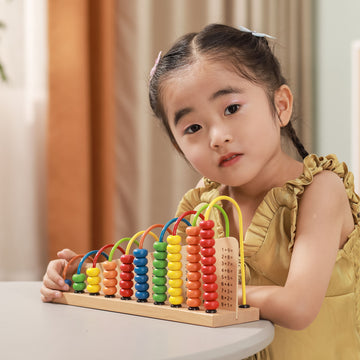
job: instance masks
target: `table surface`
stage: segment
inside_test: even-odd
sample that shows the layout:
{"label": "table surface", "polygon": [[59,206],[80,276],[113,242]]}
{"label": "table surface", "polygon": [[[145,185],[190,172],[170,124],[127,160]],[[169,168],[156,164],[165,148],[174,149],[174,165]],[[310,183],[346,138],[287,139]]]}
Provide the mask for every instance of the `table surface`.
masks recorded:
{"label": "table surface", "polygon": [[40,295],[41,282],[0,282],[2,288],[0,302],[0,339],[1,359],[53,359],[102,359],[113,356],[120,358],[153,360],[172,359],[182,360],[199,359],[241,359],[256,353],[271,343],[274,336],[274,326],[268,321],[262,320],[243,324],[214,328],[205,327],[118,313],[104,311],[51,303],[41,303]]}

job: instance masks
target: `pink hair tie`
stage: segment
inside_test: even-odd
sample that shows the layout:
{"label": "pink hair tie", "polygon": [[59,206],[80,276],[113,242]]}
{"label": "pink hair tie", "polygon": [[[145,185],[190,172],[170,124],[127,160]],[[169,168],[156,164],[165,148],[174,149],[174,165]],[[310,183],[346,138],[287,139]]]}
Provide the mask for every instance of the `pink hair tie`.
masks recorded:
{"label": "pink hair tie", "polygon": [[151,70],[150,73],[150,80],[151,80],[155,72],[159,62],[161,58],[162,51],[160,51],[155,61],[154,65]]}

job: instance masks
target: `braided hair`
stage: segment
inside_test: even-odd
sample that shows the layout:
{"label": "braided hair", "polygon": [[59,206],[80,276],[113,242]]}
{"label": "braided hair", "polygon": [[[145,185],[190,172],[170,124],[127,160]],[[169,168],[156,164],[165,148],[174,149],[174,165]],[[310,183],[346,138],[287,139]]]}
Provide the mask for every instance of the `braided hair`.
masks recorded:
{"label": "braided hair", "polygon": [[[282,74],[279,62],[271,50],[266,37],[255,36],[250,32],[240,30],[226,25],[216,24],[210,24],[198,33],[190,33],[182,36],[160,60],[152,74],[149,85],[149,98],[151,107],[156,117],[160,119],[173,144],[180,153],[182,153],[171,131],[162,101],[161,93],[164,82],[178,71],[192,65],[201,56],[212,61],[220,61],[229,63],[240,76],[264,88],[274,116],[276,112],[274,100],[275,91],[287,83]],[[301,157],[305,158],[308,154],[298,137],[290,121],[282,130],[289,137]]]}

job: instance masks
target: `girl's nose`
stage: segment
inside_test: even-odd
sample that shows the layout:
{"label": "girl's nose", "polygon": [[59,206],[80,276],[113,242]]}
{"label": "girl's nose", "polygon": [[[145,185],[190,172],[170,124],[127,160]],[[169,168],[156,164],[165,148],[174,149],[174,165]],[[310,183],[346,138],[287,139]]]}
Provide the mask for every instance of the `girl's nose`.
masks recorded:
{"label": "girl's nose", "polygon": [[217,130],[213,130],[211,136],[210,140],[210,144],[211,148],[216,149],[217,149],[223,146],[224,144],[232,142],[233,138],[229,131],[226,129],[215,129]]}

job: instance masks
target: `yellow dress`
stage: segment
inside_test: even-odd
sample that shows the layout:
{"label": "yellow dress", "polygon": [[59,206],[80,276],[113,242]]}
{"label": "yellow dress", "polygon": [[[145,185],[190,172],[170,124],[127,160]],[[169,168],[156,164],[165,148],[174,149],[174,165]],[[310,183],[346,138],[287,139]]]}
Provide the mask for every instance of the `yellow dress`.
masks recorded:
{"label": "yellow dress", "polygon": [[[297,179],[287,182],[284,186],[274,188],[268,192],[255,214],[245,236],[244,242],[247,285],[276,285],[281,286],[285,284],[289,268],[295,237],[298,208],[298,201],[305,189],[313,181],[313,176],[324,170],[329,170],[335,173],[343,180],[353,216],[355,227],[343,248],[339,250],[327,292],[319,314],[312,324],[304,330],[298,331],[291,330],[275,325],[275,340],[267,348],[255,355],[250,359],[299,360],[343,360],[360,359],[360,233],[359,218],[360,208],[359,197],[354,193],[353,175],[348,170],[344,163],[339,163],[335,155],[320,157],[310,155],[304,159],[304,170],[302,175]],[[205,179],[205,187],[193,189],[186,193],[178,208],[177,215],[189,210],[196,210],[219,195],[219,184]],[[216,236],[223,237],[224,232],[219,212],[213,210],[211,214],[216,225]]]}

